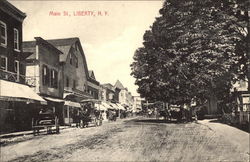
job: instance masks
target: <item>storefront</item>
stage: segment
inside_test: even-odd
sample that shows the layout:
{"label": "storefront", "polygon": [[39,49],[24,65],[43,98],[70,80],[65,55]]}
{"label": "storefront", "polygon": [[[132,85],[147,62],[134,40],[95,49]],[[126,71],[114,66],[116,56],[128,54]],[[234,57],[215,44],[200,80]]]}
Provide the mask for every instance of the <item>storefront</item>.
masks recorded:
{"label": "storefront", "polygon": [[63,108],[63,112],[64,124],[66,125],[70,125],[74,123],[76,123],[77,117],[82,109],[80,103],[75,102],[71,101],[65,101]]}
{"label": "storefront", "polygon": [[41,108],[47,105],[47,102],[33,91],[29,86],[21,84],[3,80],[0,80],[0,121],[1,133],[8,132],[10,132],[22,130],[27,130],[31,128],[31,124],[32,118],[36,116]]}
{"label": "storefront", "polygon": [[46,110],[47,109],[51,109],[54,114],[59,118],[59,124],[62,125],[63,125],[63,106],[65,101],[64,100],[52,97],[43,97],[47,102]]}

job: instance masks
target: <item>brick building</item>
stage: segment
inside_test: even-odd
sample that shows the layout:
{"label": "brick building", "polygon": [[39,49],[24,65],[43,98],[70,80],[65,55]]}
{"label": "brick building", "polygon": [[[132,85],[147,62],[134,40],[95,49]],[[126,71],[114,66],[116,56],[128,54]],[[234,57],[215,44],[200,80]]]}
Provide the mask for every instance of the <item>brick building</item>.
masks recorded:
{"label": "brick building", "polygon": [[1,0],[0,3],[0,106],[0,123],[1,133],[5,132],[21,130],[29,129],[31,125],[32,116],[38,107],[42,104],[46,104],[46,101],[39,96],[26,84],[27,80],[25,76],[25,58],[31,54],[29,53],[24,53],[22,49],[22,37],[23,39],[22,26],[23,22],[26,16],[26,14],[21,11],[14,6],[6,0]]}

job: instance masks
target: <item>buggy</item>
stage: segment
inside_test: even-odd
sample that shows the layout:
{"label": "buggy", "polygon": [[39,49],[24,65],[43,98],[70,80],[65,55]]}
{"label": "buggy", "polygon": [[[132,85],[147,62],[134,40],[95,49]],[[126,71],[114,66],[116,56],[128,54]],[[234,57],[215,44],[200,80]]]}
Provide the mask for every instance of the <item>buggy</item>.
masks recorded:
{"label": "buggy", "polygon": [[33,134],[35,135],[39,134],[40,129],[46,129],[48,134],[52,133],[54,131],[57,133],[59,133],[59,121],[57,116],[53,113],[40,113],[36,119],[32,118],[32,124]]}

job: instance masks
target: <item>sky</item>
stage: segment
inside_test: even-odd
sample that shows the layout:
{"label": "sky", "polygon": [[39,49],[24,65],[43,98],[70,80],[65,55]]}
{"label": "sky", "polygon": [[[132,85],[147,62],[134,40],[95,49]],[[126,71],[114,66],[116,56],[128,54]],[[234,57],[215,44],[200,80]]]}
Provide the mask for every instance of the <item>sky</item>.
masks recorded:
{"label": "sky", "polygon": [[[102,84],[107,83],[115,84],[116,80],[120,80],[123,85],[134,95],[139,95],[136,91],[137,87],[134,83],[135,79],[130,75],[131,71],[130,65],[133,61],[133,56],[136,49],[142,46],[143,36],[146,30],[149,30],[156,17],[159,16],[159,10],[162,6],[162,1],[107,1],[33,1],[9,0],[12,4],[22,11],[26,13],[27,16],[23,23],[23,40],[26,41],[34,40],[34,37],[41,37],[44,39],[54,39],[74,37],[79,37],[86,57],[88,69],[94,71],[96,79]],[[67,11],[68,15],[64,16]]]}

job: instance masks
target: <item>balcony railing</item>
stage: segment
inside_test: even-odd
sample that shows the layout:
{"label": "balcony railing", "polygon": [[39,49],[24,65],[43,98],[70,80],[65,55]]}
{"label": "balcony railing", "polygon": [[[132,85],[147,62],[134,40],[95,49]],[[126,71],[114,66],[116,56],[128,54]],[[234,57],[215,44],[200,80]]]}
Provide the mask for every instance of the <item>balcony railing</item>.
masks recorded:
{"label": "balcony railing", "polygon": [[7,71],[0,69],[0,79],[1,79],[13,82],[24,84],[31,86],[33,86],[34,88],[35,84],[35,79],[36,81],[35,77],[26,77],[26,76],[15,73],[8,71]]}

